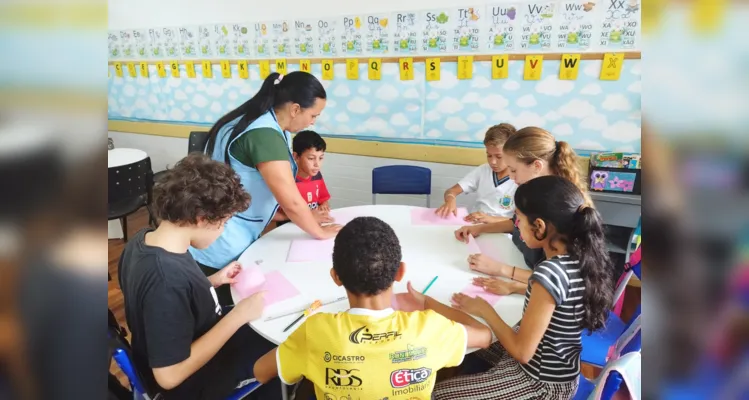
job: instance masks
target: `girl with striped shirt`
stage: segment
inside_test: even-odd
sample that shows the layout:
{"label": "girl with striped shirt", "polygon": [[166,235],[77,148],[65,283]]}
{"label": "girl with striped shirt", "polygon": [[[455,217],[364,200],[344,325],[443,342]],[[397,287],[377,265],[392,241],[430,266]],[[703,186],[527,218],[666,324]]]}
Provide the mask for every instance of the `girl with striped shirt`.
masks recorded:
{"label": "girl with striped shirt", "polygon": [[457,377],[438,383],[435,388],[434,399],[492,399],[570,399],[576,391],[580,367],[581,333],[584,328],[594,331],[603,327],[613,298],[610,262],[605,246],[603,227],[599,213],[587,204],[586,199],[575,184],[564,178],[550,175],[533,179],[519,186],[515,194],[516,213],[520,234],[528,247],[544,250],[545,259],[536,266],[528,280],[522,320],[514,327],[507,325],[487,302],[479,297],[473,298],[457,293],[452,299],[457,308],[481,318],[487,322],[498,339],[490,348],[476,353],[477,358],[483,361],[483,372]]}

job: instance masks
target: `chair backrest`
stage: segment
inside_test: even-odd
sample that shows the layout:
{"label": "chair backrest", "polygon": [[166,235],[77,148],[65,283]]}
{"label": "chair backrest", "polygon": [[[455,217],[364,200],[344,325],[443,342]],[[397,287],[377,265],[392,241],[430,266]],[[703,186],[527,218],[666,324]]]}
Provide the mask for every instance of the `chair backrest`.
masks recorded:
{"label": "chair backrest", "polygon": [[623,383],[628,391],[630,400],[639,400],[641,397],[641,356],[640,352],[634,352],[625,355],[619,359],[607,364],[597,379],[595,388],[588,399],[597,400],[611,400],[614,396],[621,388]]}
{"label": "chair backrest", "polygon": [[146,158],[138,162],[117,167],[108,168],[108,203],[115,203],[122,200],[144,195],[150,195],[150,191],[153,185],[153,174],[150,157]]}
{"label": "chair backrest", "polygon": [[203,153],[205,151],[205,147],[208,140],[209,132],[199,131],[192,131],[189,136],[188,143],[188,154],[195,152]]}
{"label": "chair backrest", "polygon": [[391,194],[406,195],[411,194],[427,196],[427,206],[429,206],[429,196],[431,193],[431,170],[423,167],[403,165],[394,165],[374,168],[372,171],[372,185],[373,203],[376,202],[375,194]]}

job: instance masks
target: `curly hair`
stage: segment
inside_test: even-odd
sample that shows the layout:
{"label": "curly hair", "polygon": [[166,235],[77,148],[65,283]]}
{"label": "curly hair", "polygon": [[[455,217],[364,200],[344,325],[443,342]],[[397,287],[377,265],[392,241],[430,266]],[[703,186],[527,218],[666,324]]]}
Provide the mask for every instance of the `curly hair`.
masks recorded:
{"label": "curly hair", "polygon": [[401,246],[398,238],[392,228],[386,222],[374,217],[358,217],[346,224],[337,235],[335,239],[333,254],[333,268],[346,289],[353,294],[372,296],[376,295],[390,287],[393,283],[402,258]]}
{"label": "curly hair", "polygon": [[192,153],[178,162],[173,168],[169,169],[162,180],[154,186],[153,210],[158,219],[181,225],[188,224],[197,224],[199,219],[211,223],[215,223],[236,213],[246,210],[250,203],[250,195],[244,189],[238,176],[232,168],[226,164],[215,161],[203,154],[197,153]]}
{"label": "curly hair", "polygon": [[583,298],[584,312],[582,326],[592,332],[604,326],[613,301],[613,267],[606,246],[603,223],[600,214],[593,208],[585,204],[585,197],[575,184],[560,176],[549,175],[533,179],[519,186],[515,194],[515,204],[517,209],[526,215],[529,221],[540,219],[555,228],[557,237],[551,237],[566,244],[568,252],[579,260],[580,271],[585,287]]}
{"label": "curly hair", "polygon": [[500,123],[489,128],[485,134],[485,138],[483,142],[485,146],[495,146],[502,147],[509,138],[512,135],[516,132],[516,128],[512,125],[508,123]]}

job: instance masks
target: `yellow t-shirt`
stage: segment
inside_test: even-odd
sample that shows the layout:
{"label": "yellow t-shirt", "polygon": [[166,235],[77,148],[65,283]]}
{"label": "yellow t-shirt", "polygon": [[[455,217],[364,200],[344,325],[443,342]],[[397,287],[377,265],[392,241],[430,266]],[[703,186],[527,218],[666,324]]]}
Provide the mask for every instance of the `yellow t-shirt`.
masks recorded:
{"label": "yellow t-shirt", "polygon": [[322,313],[311,316],[278,347],[277,358],[279,376],[284,383],[291,384],[305,377],[314,384],[317,398],[327,400],[430,399],[438,370],[444,367],[458,366],[462,361],[466,350],[467,334],[464,326],[454,322],[430,310],[415,312],[403,312],[390,309],[380,310],[353,309],[337,314]]}

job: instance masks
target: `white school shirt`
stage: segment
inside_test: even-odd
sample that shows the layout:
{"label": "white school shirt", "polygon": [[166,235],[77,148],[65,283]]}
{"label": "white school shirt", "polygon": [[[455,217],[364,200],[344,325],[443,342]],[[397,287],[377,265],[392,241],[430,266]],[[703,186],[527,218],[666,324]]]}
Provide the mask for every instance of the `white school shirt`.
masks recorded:
{"label": "white school shirt", "polygon": [[510,218],[514,215],[515,206],[514,203],[514,195],[518,185],[508,177],[497,179],[489,164],[483,164],[472,171],[467,175],[458,183],[465,193],[471,193],[476,192],[478,196],[476,203],[471,212],[482,212],[489,215]]}

